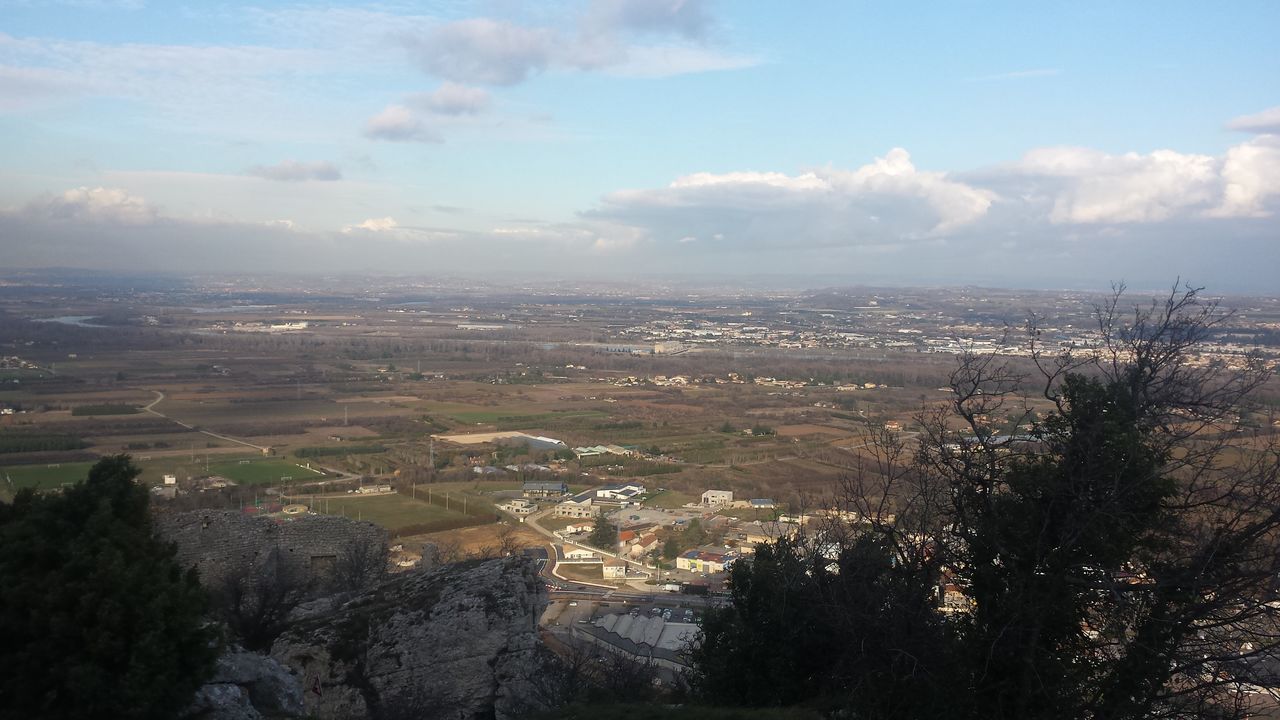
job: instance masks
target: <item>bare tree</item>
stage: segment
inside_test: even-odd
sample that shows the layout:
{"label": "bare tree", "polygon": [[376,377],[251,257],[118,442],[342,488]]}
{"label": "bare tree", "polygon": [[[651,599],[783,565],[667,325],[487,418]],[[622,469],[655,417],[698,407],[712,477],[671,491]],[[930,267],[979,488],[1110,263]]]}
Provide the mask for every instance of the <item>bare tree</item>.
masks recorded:
{"label": "bare tree", "polygon": [[216,614],[224,621],[232,634],[248,649],[259,650],[267,648],[288,626],[288,614],[311,594],[314,584],[307,571],[292,562],[277,548],[272,548],[259,562],[242,564],[228,572],[210,591],[211,601]]}
{"label": "bare tree", "polygon": [[388,549],[386,543],[379,538],[363,536],[352,539],[343,545],[337,554],[332,567],[329,582],[332,589],[339,592],[358,590],[374,584],[386,574],[388,562]]}

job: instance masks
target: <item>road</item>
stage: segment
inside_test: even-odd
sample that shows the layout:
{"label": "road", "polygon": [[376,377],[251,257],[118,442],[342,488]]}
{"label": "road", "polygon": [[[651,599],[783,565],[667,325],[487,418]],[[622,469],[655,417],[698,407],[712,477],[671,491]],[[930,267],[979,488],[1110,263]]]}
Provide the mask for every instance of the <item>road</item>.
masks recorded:
{"label": "road", "polygon": [[[640,562],[619,556],[618,554],[591,547],[590,551],[619,560],[627,564],[629,571],[633,570],[647,578],[651,578],[657,569]],[[551,510],[545,510],[525,516],[525,523],[537,532],[549,538],[552,544],[563,543],[562,539],[553,532],[542,527],[537,521],[548,514]],[[554,565],[554,559],[549,564],[551,570]],[[566,582],[561,579],[556,577],[557,581]]]}
{"label": "road", "polygon": [[142,408],[146,412],[173,422],[184,428],[194,431],[219,439],[252,448],[265,454],[269,452],[270,448],[253,444],[243,440],[201,429],[166,415],[153,408],[165,399],[165,394],[158,390],[150,390],[158,396],[153,401]]}

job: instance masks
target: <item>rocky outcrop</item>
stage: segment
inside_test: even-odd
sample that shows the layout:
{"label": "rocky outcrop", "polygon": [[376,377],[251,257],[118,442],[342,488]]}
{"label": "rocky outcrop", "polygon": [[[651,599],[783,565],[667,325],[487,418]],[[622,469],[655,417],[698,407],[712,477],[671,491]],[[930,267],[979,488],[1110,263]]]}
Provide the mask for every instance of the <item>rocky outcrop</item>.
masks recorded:
{"label": "rocky outcrop", "polygon": [[529,682],[538,675],[541,656],[536,624],[548,600],[531,560],[519,557],[461,563],[432,570],[403,573],[336,606],[309,605],[291,629],[276,641],[270,655],[293,671],[301,679],[306,714],[322,720],[345,718],[466,718],[503,720],[522,716],[535,707]]}
{"label": "rocky outcrop", "polygon": [[219,657],[212,679],[198,690],[191,706],[184,717],[190,720],[257,720],[264,717],[301,717],[304,712],[301,687],[297,678],[286,668],[275,660],[262,655],[233,648]]}

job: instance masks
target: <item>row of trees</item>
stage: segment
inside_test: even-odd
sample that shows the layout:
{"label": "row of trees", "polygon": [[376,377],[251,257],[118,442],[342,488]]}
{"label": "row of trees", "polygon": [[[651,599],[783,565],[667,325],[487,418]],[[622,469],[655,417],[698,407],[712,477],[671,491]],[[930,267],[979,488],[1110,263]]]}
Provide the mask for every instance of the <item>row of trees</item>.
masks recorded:
{"label": "row of trees", "polygon": [[[729,606],[707,614],[702,642],[694,651],[696,687],[709,699],[730,704],[785,705],[806,702],[838,708],[857,718],[1238,718],[1250,713],[1251,685],[1279,685],[1280,451],[1234,432],[1227,421],[1273,373],[1258,361],[1233,369],[1200,361],[1195,348],[1228,316],[1189,288],[1129,315],[1120,311],[1120,292],[1097,310],[1098,344],[1061,353],[1043,348],[1034,318],[1029,327],[1035,374],[1018,374],[992,357],[965,357],[950,379],[955,396],[949,408],[920,413],[920,442],[910,445],[891,433],[882,433],[831,503],[847,513],[830,519],[817,533],[760,547],[752,563],[734,567]],[[1030,438],[994,437],[979,419],[1015,411],[1029,419]],[[939,611],[942,591],[954,612]],[[1034,404],[1051,410],[1032,421]]]}

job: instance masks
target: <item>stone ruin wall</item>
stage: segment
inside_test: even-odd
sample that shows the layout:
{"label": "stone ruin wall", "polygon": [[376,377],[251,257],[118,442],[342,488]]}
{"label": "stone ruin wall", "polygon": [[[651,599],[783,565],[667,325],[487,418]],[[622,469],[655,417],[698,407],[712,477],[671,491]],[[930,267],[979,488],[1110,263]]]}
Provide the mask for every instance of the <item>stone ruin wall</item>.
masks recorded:
{"label": "stone ruin wall", "polygon": [[198,510],[161,516],[158,523],[161,535],[177,545],[177,560],[184,569],[193,565],[197,567],[202,583],[210,587],[231,572],[239,573],[253,567],[277,547],[281,555],[313,575],[325,574],[342,550],[362,543],[386,544],[387,537],[384,531],[371,523],[324,515],[306,515],[288,519],[278,519],[248,515],[232,510]]}

